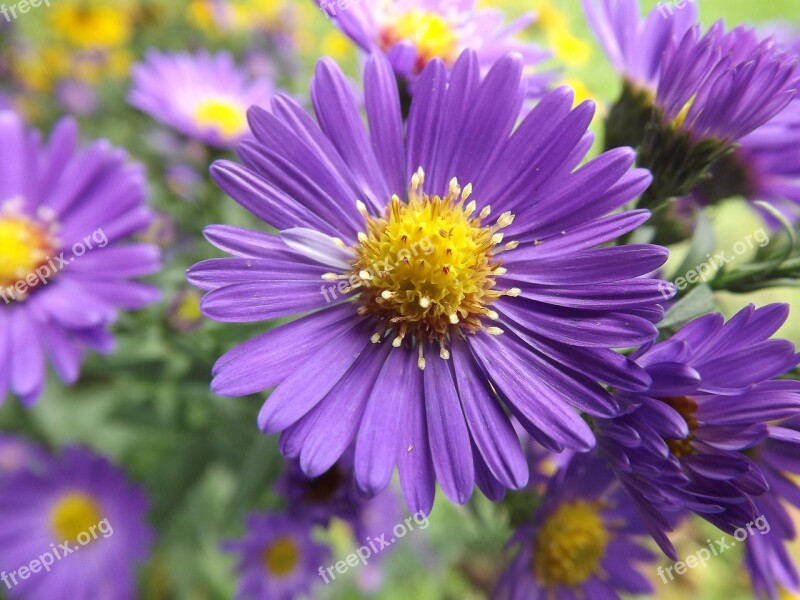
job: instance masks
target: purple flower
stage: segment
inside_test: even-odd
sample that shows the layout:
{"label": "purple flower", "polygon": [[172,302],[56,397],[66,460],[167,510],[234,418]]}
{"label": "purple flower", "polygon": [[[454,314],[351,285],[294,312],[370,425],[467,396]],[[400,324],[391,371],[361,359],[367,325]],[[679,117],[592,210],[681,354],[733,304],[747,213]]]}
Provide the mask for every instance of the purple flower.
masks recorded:
{"label": "purple flower", "polygon": [[[778,209],[794,222],[800,219],[800,99],[796,98],[784,110],[771,120],[740,140],[739,144],[732,153],[720,160],[712,169],[710,178],[692,191],[692,199],[702,205],[710,204],[735,196],[742,196],[751,201],[767,201]],[[763,217],[775,228],[781,227],[777,219],[765,210],[759,209]]]}
{"label": "purple flower", "polygon": [[796,55],[772,38],[760,40],[754,30],[741,26],[726,32],[723,22],[717,22],[704,35],[699,24],[692,24],[697,18],[695,7],[690,5],[679,8],[663,3],[654,9],[644,22],[640,20],[637,1],[633,0],[583,0],[591,24],[615,67],[624,75],[625,83],[621,97],[609,112],[606,127],[606,148],[629,144],[639,149],[639,165],[652,170],[654,181],[640,205],[654,207],[674,197],[685,196],[713,175],[715,166],[722,167],[716,176],[715,193],[737,193],[742,190],[729,188],[750,184],[734,178],[742,175],[739,169],[726,167],[725,162],[734,144],[780,114],[795,97],[799,81]]}
{"label": "purple flower", "polygon": [[493,597],[497,600],[557,598],[561,600],[602,599],[619,599],[621,594],[653,594],[652,586],[638,570],[639,563],[652,561],[655,557],[638,540],[645,531],[629,499],[616,482],[611,471],[593,454],[578,454],[553,477],[549,485],[544,505],[537,512],[533,525],[520,527],[508,544],[519,549],[508,569],[501,578]]}
{"label": "purple flower", "polygon": [[22,437],[8,434],[0,433],[0,487],[4,480],[20,472],[28,470],[40,470],[49,464],[50,458],[46,450]]}
{"label": "purple flower", "polygon": [[613,419],[597,419],[596,423],[601,451],[614,469],[645,518],[645,524],[665,552],[674,559],[676,554],[666,535],[685,510],[692,510],[729,534],[759,516],[753,499],[765,493],[769,487],[759,467],[745,452],[768,438],[767,422],[795,415],[800,407],[800,381],[774,379],[795,367],[800,361],[790,341],[769,339],[788,318],[787,305],[772,305],[758,309],[750,305],[726,322],[720,314],[709,314],[686,325],[671,339],[639,350],[631,357],[650,374],[653,383],[645,393],[618,392],[619,403],[628,406],[628,413]]}
{"label": "purple flower", "polygon": [[755,499],[760,521],[759,535],[749,535],[746,545],[745,563],[750,574],[755,594],[759,597],[777,600],[781,589],[800,593],[800,580],[795,563],[787,548],[787,544],[796,539],[797,533],[793,517],[787,510],[787,504],[800,508],[800,487],[789,477],[800,475],[800,418],[795,417],[769,426],[769,437],[749,453],[761,470],[770,488],[769,492]]}
{"label": "purple flower", "polygon": [[665,121],[690,134],[695,140],[711,138],[733,143],[767,122],[783,110],[797,94],[797,58],[770,38],[760,42],[754,30],[742,26],[726,32],[722,21],[716,23],[702,37],[699,25],[691,28],[678,43],[668,44],[662,61],[655,104],[662,111]]}
{"label": "purple flower", "polygon": [[[4,578],[4,587],[12,597],[40,600],[67,597],[77,600],[94,600],[98,598],[113,600],[137,598],[135,566],[147,559],[153,535],[146,522],[147,500],[143,492],[131,484],[124,473],[101,456],[81,448],[66,448],[58,459],[52,461],[44,471],[25,471],[0,484],[0,565]],[[31,568],[26,579],[20,577],[20,567],[28,567],[34,559],[40,562],[39,570]]]}
{"label": "purple flower", "polygon": [[552,82],[553,74],[532,72],[533,68],[550,58],[550,53],[532,43],[521,41],[516,35],[535,22],[536,14],[529,12],[510,24],[505,24],[503,12],[495,9],[479,9],[475,0],[354,0],[344,9],[334,0],[317,0],[323,13],[334,21],[338,27],[367,53],[383,53],[388,57],[397,75],[413,83],[428,63],[435,58],[441,59],[449,68],[453,66],[461,53],[468,48],[475,49],[480,67],[486,70],[500,57],[512,51],[521,54],[527,72],[526,83],[528,95],[537,97],[542,95]]}
{"label": "purple flower", "polygon": [[330,550],[312,540],[312,522],[292,519],[284,515],[254,514],[247,519],[247,532],[242,539],[226,543],[225,549],[239,555],[240,582],[237,597],[250,600],[291,600],[296,597],[309,594],[320,570],[330,563]]}
{"label": "purple flower", "polygon": [[71,384],[77,380],[82,356],[86,347],[105,354],[113,349],[114,340],[107,328],[116,320],[119,309],[139,309],[159,299],[158,290],[130,280],[159,270],[159,249],[147,244],[121,244],[126,238],[147,228],[153,216],[145,204],[145,174],[141,165],[130,163],[125,152],[102,139],[83,150],[77,150],[77,127],[71,119],[59,122],[47,144],[43,145],[38,132],[27,130],[21,118],[12,112],[0,112],[0,236],[0,371],[0,400],[11,390],[28,406],[39,397],[45,382],[46,362],[48,358],[62,380]]}
{"label": "purple flower", "polygon": [[254,107],[249,114],[255,139],[239,145],[244,166],[223,160],[212,165],[212,177],[230,196],[282,233],[276,235],[223,226],[208,227],[205,237],[234,257],[206,261],[190,268],[189,281],[209,292],[202,304],[206,317],[225,322],[260,322],[302,313],[307,315],[231,350],[215,365],[212,389],[221,395],[245,395],[276,387],[257,419],[264,433],[282,433],[281,448],[286,457],[298,458],[305,473],[315,478],[328,470],[356,438],[355,475],[359,488],[372,496],[387,486],[396,465],[411,512],[430,511],[437,479],[449,499],[464,504],[476,483],[491,499],[528,482],[527,462],[504,408],[510,410],[535,439],[551,450],[592,448],[595,437],[577,411],[610,418],[619,407],[598,381],[636,390],[649,385],[647,373],[611,349],[652,341],[662,314],[659,289],[669,284],[644,277],[665,262],[667,250],[653,246],[599,247],[645,222],[647,211],[615,212],[648,187],[649,173],[631,168],[635,156],[629,148],[606,153],[578,168],[593,139],[586,133],[595,108],[589,101],[572,110],[573,93],[565,87],[550,93],[516,126],[523,98],[523,62],[517,54],[504,56],[481,82],[477,55],[469,50],[460,57],[448,79],[443,61],[433,59],[421,74],[407,125],[402,122],[396,78],[386,58],[375,54],[367,62],[365,97],[370,130],[364,126],[354,94],[340,69],[330,61],[319,62],[311,94],[319,126],[290,98],[275,98],[272,113]]}
{"label": "purple flower", "polygon": [[134,84],[129,94],[129,102],[137,108],[187,136],[218,148],[230,148],[247,134],[246,110],[253,105],[268,106],[272,91],[270,82],[262,79],[252,80],[243,69],[239,69],[230,53],[222,52],[214,55],[202,50],[194,55],[186,53],[164,54],[151,49],[145,61],[134,66],[132,76]]}
{"label": "purple flower", "polygon": [[400,505],[393,491],[388,488],[373,498],[366,498],[357,488],[354,473],[354,451],[348,450],[329,470],[317,477],[308,477],[303,471],[298,460],[289,460],[285,470],[276,485],[276,491],[286,499],[289,514],[327,527],[333,517],[346,521],[353,529],[354,535],[359,544],[365,543],[368,537],[376,538],[383,534],[390,534],[392,527],[403,519]]}
{"label": "purple flower", "polygon": [[584,10],[590,25],[614,68],[630,84],[654,92],[660,75],[662,58],[669,44],[682,37],[698,21],[697,6],[692,2],[677,10],[669,3],[664,3],[655,9],[645,18],[640,17],[639,0],[582,0]]}

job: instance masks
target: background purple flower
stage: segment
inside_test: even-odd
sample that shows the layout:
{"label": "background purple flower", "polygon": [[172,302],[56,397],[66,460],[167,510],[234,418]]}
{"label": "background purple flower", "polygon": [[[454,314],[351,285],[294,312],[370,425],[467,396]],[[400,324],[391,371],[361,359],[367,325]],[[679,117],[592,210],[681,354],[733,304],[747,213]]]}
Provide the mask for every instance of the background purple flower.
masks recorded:
{"label": "background purple flower", "polygon": [[157,300],[160,295],[157,289],[131,280],[159,270],[159,251],[155,246],[139,243],[122,244],[128,237],[147,228],[153,216],[145,204],[145,174],[142,166],[128,161],[127,154],[103,139],[80,151],[77,147],[78,130],[73,120],[65,119],[56,126],[48,143],[43,145],[39,133],[28,129],[16,113],[0,112],[0,209],[0,242],[5,250],[0,260],[0,288],[5,302],[0,305],[0,400],[11,390],[28,406],[43,392],[47,359],[64,382],[76,382],[85,348],[107,354],[114,348],[114,340],[107,328],[117,319],[119,309],[139,309]]}
{"label": "background purple flower", "polygon": [[[77,600],[124,600],[138,597],[136,585],[136,565],[147,559],[153,535],[146,522],[147,500],[143,492],[131,484],[125,474],[103,457],[84,449],[69,447],[43,471],[25,471],[0,484],[0,569],[5,574],[15,572],[46,553],[58,553],[49,571],[30,572],[27,579],[17,578],[17,584],[4,584],[11,596],[37,600],[67,597]],[[69,554],[61,546],[65,541],[73,551]]]}
{"label": "background purple flower", "polygon": [[166,54],[153,50],[148,53],[145,61],[134,66],[132,74],[133,86],[129,93],[129,102],[137,108],[191,138],[200,140],[213,147],[230,148],[248,133],[246,110],[254,105],[267,107],[272,91],[270,83],[263,79],[252,80],[246,72],[238,67],[229,53],[223,52],[213,55],[207,52]]}
{"label": "background purple flower", "polygon": [[411,82],[415,80],[430,60],[440,58],[449,68],[454,65],[459,55],[468,48],[476,51],[478,60],[484,71],[507,52],[517,52],[522,56],[527,72],[526,87],[528,95],[538,97],[544,93],[554,78],[553,73],[535,72],[534,68],[552,56],[549,52],[530,42],[524,42],[516,35],[535,22],[536,15],[531,12],[506,25],[504,13],[497,9],[478,8],[476,0],[400,0],[388,1],[359,0],[348,3],[345,11],[333,0],[317,0],[323,13],[333,20],[337,26],[367,53],[380,52],[386,55],[399,76]]}
{"label": "background purple flower", "polygon": [[652,585],[639,571],[640,563],[653,561],[654,555],[641,544],[639,538],[645,531],[628,497],[616,482],[610,469],[594,454],[576,454],[550,481],[544,503],[537,511],[533,525],[521,527],[509,541],[509,546],[517,546],[517,553],[499,582],[493,598],[503,600],[559,598],[564,600],[599,599],[620,599],[622,594],[652,594]]}
{"label": "background purple flower", "polygon": [[296,520],[285,515],[264,515],[254,514],[247,518],[247,531],[242,539],[225,543],[226,550],[239,555],[240,580],[237,598],[252,600],[290,600],[310,593],[320,569],[329,566],[330,554],[327,548],[312,540],[312,522]]}

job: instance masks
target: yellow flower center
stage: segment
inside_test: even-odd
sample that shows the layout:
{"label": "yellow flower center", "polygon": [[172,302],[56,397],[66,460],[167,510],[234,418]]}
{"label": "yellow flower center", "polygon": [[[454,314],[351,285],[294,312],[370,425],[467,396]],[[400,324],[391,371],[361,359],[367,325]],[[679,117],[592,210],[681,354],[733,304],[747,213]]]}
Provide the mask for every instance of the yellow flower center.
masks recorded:
{"label": "yellow flower center", "polygon": [[410,41],[417,48],[417,69],[421,71],[429,61],[436,57],[440,58],[450,65],[458,58],[459,40],[450,22],[440,14],[421,10],[412,10],[393,19],[384,28],[381,35],[381,43],[386,51],[401,41]]}
{"label": "yellow flower center", "polygon": [[287,536],[278,539],[268,546],[264,552],[263,557],[264,563],[268,572],[272,575],[279,576],[286,576],[295,570],[299,562],[300,556],[300,552],[297,544],[292,538]]}
{"label": "yellow flower center", "polygon": [[195,110],[194,117],[198,126],[204,129],[214,129],[225,138],[229,139],[238,137],[247,130],[246,110],[239,104],[228,99],[210,98],[198,104]]}
{"label": "yellow flower center", "polygon": [[689,397],[674,397],[672,398],[661,398],[660,400],[668,405],[678,412],[684,419],[689,429],[690,433],[685,439],[666,439],[667,444],[672,454],[677,458],[681,458],[694,452],[691,444],[694,439],[693,431],[697,428],[698,423],[694,415],[698,408],[697,403]]}
{"label": "yellow flower center", "polygon": [[51,525],[57,541],[64,541],[75,542],[80,535],[84,533],[89,534],[92,527],[97,525],[101,520],[101,511],[97,502],[87,494],[80,492],[73,492],[62,497],[51,512]]}
{"label": "yellow flower center", "polygon": [[[28,276],[35,274],[36,269],[45,264],[54,256],[56,247],[47,230],[41,225],[24,216],[0,214],[0,288],[14,287],[18,282],[24,282]],[[26,288],[33,287],[29,283],[25,283]],[[38,280],[34,285],[40,284]]]}
{"label": "yellow flower center", "polygon": [[600,573],[600,562],[605,555],[610,536],[600,513],[601,504],[578,500],[565,503],[545,521],[537,535],[532,567],[537,580],[549,587],[565,586],[570,587],[580,586],[592,576]]}
{"label": "yellow flower center", "polygon": [[[488,205],[477,214],[475,201],[466,202],[473,191],[470,184],[462,190],[455,179],[451,181],[448,194],[443,197],[430,196],[422,191],[424,173],[421,168],[413,177],[408,202],[404,203],[396,195],[392,198],[383,217],[377,219],[369,215],[363,203],[356,203],[367,221],[367,231],[359,234],[359,243],[354,249],[356,257],[351,273],[345,275],[325,274],[325,280],[348,279],[353,288],[362,289],[360,314],[376,316],[380,327],[371,340],[377,344],[387,335],[393,335],[393,345],[398,348],[407,336],[412,336],[420,351],[419,367],[424,370],[423,348],[428,341],[438,341],[442,358],[448,359],[447,340],[450,335],[476,332],[484,328],[484,318],[497,319],[499,315],[488,306],[502,295],[519,295],[517,288],[506,291],[495,290],[496,276],[506,273],[496,255],[503,250],[497,247],[503,241],[503,234],[497,232],[513,222],[513,214],[504,212],[493,226],[484,224],[491,211]],[[496,327],[487,327],[486,332],[496,335],[503,332]],[[517,246],[516,241],[505,245],[506,250]]]}

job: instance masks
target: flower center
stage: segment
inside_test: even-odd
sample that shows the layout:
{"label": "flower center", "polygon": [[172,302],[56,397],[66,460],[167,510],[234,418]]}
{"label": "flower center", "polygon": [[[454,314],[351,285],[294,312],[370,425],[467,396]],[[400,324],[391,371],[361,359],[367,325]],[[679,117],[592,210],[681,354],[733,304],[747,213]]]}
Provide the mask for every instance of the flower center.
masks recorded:
{"label": "flower center", "polygon": [[665,439],[666,442],[672,454],[677,458],[681,458],[694,452],[691,444],[694,438],[693,431],[697,428],[698,423],[694,416],[698,407],[696,402],[690,398],[686,397],[674,397],[670,398],[661,398],[660,400],[670,406],[682,416],[688,426],[690,433],[685,439]]}
{"label": "flower center", "polygon": [[266,548],[263,555],[263,559],[268,573],[279,577],[287,575],[294,571],[299,562],[300,554],[297,543],[289,536],[279,538]]}
{"label": "flower center", "polygon": [[67,541],[74,542],[83,533],[89,533],[92,527],[97,525],[101,521],[100,508],[94,499],[86,494],[79,492],[73,492],[62,497],[51,512],[51,525],[58,541]]}
{"label": "flower center", "polygon": [[[357,204],[367,223],[367,232],[359,234],[359,244],[354,249],[356,257],[351,274],[344,275],[325,274],[325,280],[346,279],[362,290],[359,314],[376,316],[380,329],[371,339],[377,344],[387,335],[393,335],[393,345],[398,348],[409,335],[416,343],[420,354],[419,367],[424,370],[423,346],[428,342],[439,342],[442,359],[450,358],[446,346],[449,335],[471,333],[484,329],[484,318],[497,319],[499,315],[488,306],[502,295],[519,295],[517,288],[504,291],[494,289],[497,277],[507,272],[495,256],[504,249],[496,247],[503,241],[503,234],[498,231],[514,222],[512,213],[503,213],[494,225],[483,224],[492,210],[487,206],[476,215],[476,201],[466,202],[473,191],[470,184],[462,190],[455,179],[451,181],[448,194],[443,197],[425,194],[421,187],[424,182],[424,173],[421,168],[412,178],[408,202],[404,203],[396,195],[392,198],[383,217],[377,219],[369,215],[363,203]],[[486,331],[494,336],[503,332],[497,327],[487,327]],[[503,248],[512,249],[518,244],[512,241]]]}
{"label": "flower center", "polygon": [[305,498],[310,502],[316,504],[323,504],[333,499],[343,483],[343,475],[338,465],[334,465],[333,467],[318,477],[309,480],[306,484]]}
{"label": "flower center", "polygon": [[235,138],[242,134],[247,128],[246,113],[242,106],[230,100],[215,98],[210,98],[199,103],[195,110],[194,117],[198,126],[205,129],[216,129],[224,138]]}
{"label": "flower center", "polygon": [[436,57],[440,58],[450,65],[454,62],[458,53],[459,40],[450,22],[440,14],[421,10],[412,10],[394,18],[384,28],[381,34],[381,42],[384,49],[388,50],[401,41],[410,41],[415,45],[417,52],[417,68],[420,72],[430,60]]}
{"label": "flower center", "polygon": [[[56,246],[49,233],[43,226],[26,217],[13,214],[5,215],[0,213],[0,288],[14,287],[19,282],[23,282],[40,267],[46,264],[55,253]],[[39,283],[38,278],[34,286],[26,282],[26,287],[33,287]]]}
{"label": "flower center", "polygon": [[610,535],[600,514],[601,504],[578,500],[565,503],[544,522],[537,535],[533,560],[533,570],[537,579],[548,587],[564,586],[571,587],[579,586],[600,572],[600,563],[605,554]]}

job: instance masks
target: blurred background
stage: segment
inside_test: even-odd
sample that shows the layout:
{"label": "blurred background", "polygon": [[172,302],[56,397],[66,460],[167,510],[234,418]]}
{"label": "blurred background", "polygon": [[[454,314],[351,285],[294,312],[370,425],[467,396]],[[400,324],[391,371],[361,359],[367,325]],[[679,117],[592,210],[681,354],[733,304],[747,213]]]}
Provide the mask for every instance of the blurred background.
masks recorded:
{"label": "blurred background", "polygon": [[[198,260],[218,256],[199,234],[207,224],[220,223],[265,228],[212,184],[207,173],[209,163],[230,154],[188,141],[127,104],[131,68],[150,47],[168,51],[207,49],[230,51],[253,77],[264,77],[305,103],[313,65],[321,56],[332,56],[357,80],[360,60],[351,42],[327,21],[311,0],[230,0],[226,19],[218,19],[207,0],[116,0],[112,2],[52,0],[50,8],[42,6],[8,23],[0,15],[0,106],[10,105],[22,112],[31,124],[47,132],[66,113],[78,118],[85,139],[107,138],[147,166],[151,204],[161,215],[145,237],[163,248],[165,269],[151,281],[164,290],[163,302],[137,313],[123,315],[116,327],[119,348],[109,357],[90,356],[78,386],[66,387],[52,376],[43,399],[29,411],[10,398],[0,408],[0,428],[56,448],[68,443],[83,443],[110,457],[146,488],[152,502],[151,521],[159,535],[156,552],[141,573],[141,598],[201,600],[232,597],[237,583],[233,557],[220,551],[220,541],[241,536],[246,513],[280,508],[281,501],[270,488],[282,470],[276,439],[260,435],[255,419],[264,397],[234,399],[218,398],[209,391],[210,370],[216,357],[264,328],[208,322],[201,319],[198,293],[185,284],[184,271]],[[438,498],[428,529],[410,534],[373,569],[353,569],[334,584],[317,586],[318,598],[444,599],[485,599],[505,563],[503,547],[511,531],[502,515],[482,497],[461,508]],[[512,15],[535,9],[540,17],[524,34],[555,51],[553,66],[563,67],[563,81],[573,86],[581,98],[594,98],[599,106],[595,125],[600,128],[605,107],[617,98],[621,85],[585,24],[578,0],[484,0]],[[665,587],[651,570],[658,598],[751,599],[739,552],[734,550]],[[706,25],[722,17],[730,24],[785,25],[800,27],[800,0],[739,1],[697,0]],[[719,250],[726,250],[763,226],[757,214],[742,202],[733,200],[711,210]],[[745,296],[720,296],[722,309],[730,314],[750,302],[787,301],[795,305],[784,335],[800,343],[800,296],[796,291],[781,289]],[[676,536],[679,556],[696,552],[715,531],[695,521]],[[347,527],[336,523],[324,536],[337,560],[355,547]],[[671,264],[679,264],[688,247],[675,246]]]}

